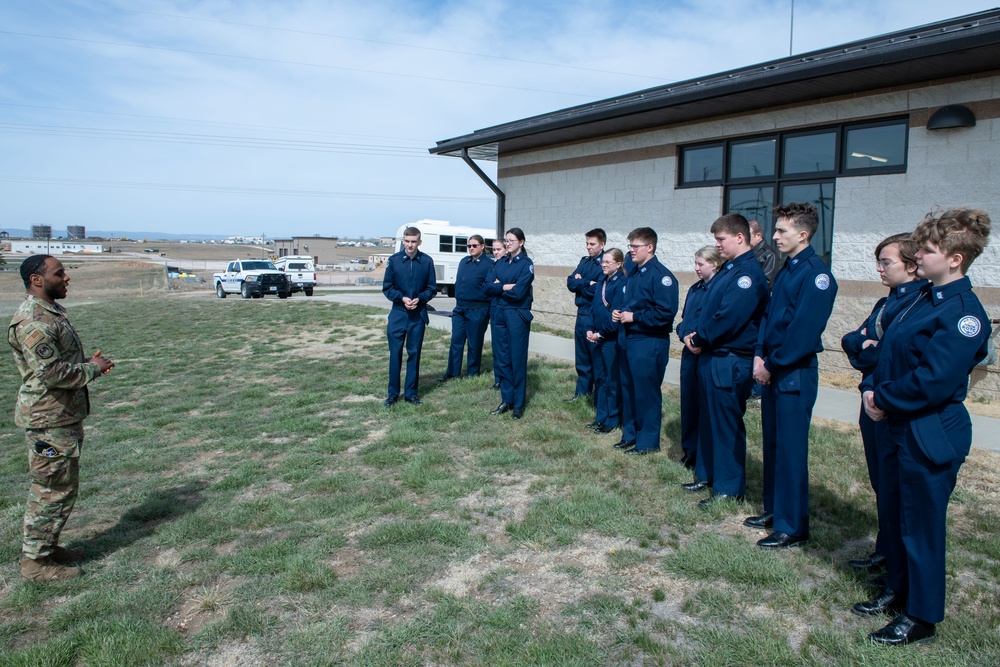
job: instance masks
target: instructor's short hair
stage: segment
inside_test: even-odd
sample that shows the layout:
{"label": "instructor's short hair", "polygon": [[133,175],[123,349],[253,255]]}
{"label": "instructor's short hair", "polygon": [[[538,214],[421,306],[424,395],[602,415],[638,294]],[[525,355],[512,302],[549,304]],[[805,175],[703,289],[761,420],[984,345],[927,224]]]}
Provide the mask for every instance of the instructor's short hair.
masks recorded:
{"label": "instructor's short hair", "polygon": [[745,217],[738,213],[729,213],[718,218],[712,225],[710,229],[711,234],[725,233],[735,237],[738,234],[742,234],[746,243],[750,244],[750,230],[749,225]]}
{"label": "instructor's short hair", "polygon": [[403,233],[403,237],[410,236],[415,236],[419,238],[421,237],[421,233],[419,229],[411,226],[406,228]]}
{"label": "instructor's short hair", "polygon": [[589,231],[585,233],[585,238],[595,238],[602,244],[606,244],[607,238],[605,231],[601,228],[596,228]]}
{"label": "instructor's short hair", "polygon": [[655,252],[658,238],[657,233],[652,228],[646,227],[640,227],[631,231],[627,237],[628,242],[639,241],[643,243],[647,243],[653,245],[653,251]]}
{"label": "instructor's short hair", "polygon": [[20,267],[20,274],[24,284],[25,288],[30,287],[30,279],[32,275],[44,275],[45,270],[44,266],[46,260],[53,256],[46,254],[31,255],[23,261]]}
{"label": "instructor's short hair", "polygon": [[793,202],[783,205],[778,205],[773,208],[773,216],[776,221],[780,218],[789,219],[798,231],[806,231],[810,240],[818,229],[818,211],[814,205],[807,203],[799,203]]}

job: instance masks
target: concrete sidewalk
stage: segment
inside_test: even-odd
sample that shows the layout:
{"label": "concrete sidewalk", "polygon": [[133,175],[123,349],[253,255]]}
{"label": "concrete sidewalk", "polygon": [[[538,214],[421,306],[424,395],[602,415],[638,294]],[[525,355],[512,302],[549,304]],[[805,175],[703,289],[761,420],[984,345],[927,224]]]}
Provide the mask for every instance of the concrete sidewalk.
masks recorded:
{"label": "concrete sidewalk", "polygon": [[[813,413],[815,416],[857,426],[860,407],[860,394],[855,391],[847,391],[821,386]],[[531,332],[529,340],[529,351],[570,362],[574,362],[574,340],[543,333]],[[973,446],[1000,453],[1000,419],[981,416],[973,414],[971,418],[973,426]],[[437,310],[433,311],[430,320],[432,327],[449,332],[451,328],[451,310],[454,306],[454,299],[434,298],[433,304]],[[380,294],[354,294],[346,293],[342,295],[328,295],[321,298],[340,302],[376,306],[388,309],[391,304]],[[679,384],[679,360],[671,358],[666,371],[664,381],[675,386]],[[671,344],[678,345],[676,338],[672,337]],[[491,334],[487,330],[487,341]]]}

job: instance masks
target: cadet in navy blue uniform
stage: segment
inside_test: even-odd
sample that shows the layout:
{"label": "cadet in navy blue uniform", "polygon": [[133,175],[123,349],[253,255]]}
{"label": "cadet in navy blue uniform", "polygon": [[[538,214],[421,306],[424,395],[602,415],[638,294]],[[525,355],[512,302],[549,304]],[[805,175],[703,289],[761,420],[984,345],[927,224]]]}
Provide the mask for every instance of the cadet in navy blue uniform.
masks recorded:
{"label": "cadet in navy blue uniform", "polygon": [[613,320],[623,325],[619,338],[622,348],[621,372],[622,380],[622,440],[614,446],[625,450],[626,454],[643,455],[659,451],[662,416],[662,383],[669,355],[669,338],[679,301],[678,285],[674,276],[655,256],[657,233],[652,229],[647,227],[634,229],[628,236],[629,248],[636,268],[627,278],[624,304],[620,310],[612,311]]}
{"label": "cadet in navy blue uniform", "polygon": [[[875,370],[881,350],[879,344],[885,331],[898,314],[919,294],[919,290],[928,281],[916,279],[917,264],[915,255],[918,249],[907,232],[885,238],[875,249],[876,267],[883,285],[890,288],[889,295],[878,300],[871,313],[858,329],[845,335],[840,343],[851,365],[866,378]],[[881,425],[868,417],[862,404],[860,409],[859,424],[871,486],[877,497],[878,491],[878,469],[877,446]],[[876,538],[875,550],[867,558],[848,561],[848,565],[856,570],[865,571],[883,568],[885,561],[879,532]]]}
{"label": "cadet in navy blue uniform", "polygon": [[435,296],[437,287],[434,266],[431,258],[418,250],[421,243],[420,230],[414,227],[407,227],[403,235],[403,250],[392,255],[387,262],[382,291],[393,304],[388,318],[387,335],[390,353],[388,395],[384,403],[385,407],[390,407],[398,400],[400,393],[400,377],[404,344],[407,352],[406,377],[404,400],[415,405],[421,404],[418,394],[419,366],[424,330],[429,320],[426,310],[426,303]]}
{"label": "cadet in navy blue uniform", "polygon": [[513,419],[521,419],[524,412],[527,376],[528,343],[532,318],[531,309],[533,295],[532,284],[534,277],[533,263],[527,256],[524,246],[525,238],[520,228],[512,228],[506,232],[505,241],[509,256],[496,262],[486,282],[487,295],[499,297],[497,301],[498,314],[492,336],[505,338],[506,347],[499,361],[502,367],[501,388],[502,403],[491,414],[501,414],[512,410]]}
{"label": "cadet in navy blue uniform", "polygon": [[965,274],[989,241],[990,218],[983,210],[953,209],[929,217],[916,228],[918,275],[931,283],[899,314],[885,332],[876,369],[863,383],[863,400],[868,414],[874,421],[887,421],[879,446],[879,502],[887,519],[883,527],[888,583],[894,598],[882,611],[900,612],[887,626],[869,635],[872,642],[894,645],[930,640],[935,636],[935,624],[944,619],[946,579],[945,561],[947,508],[961,466],[971,448],[972,424],[964,403],[971,369],[986,356],[991,329],[986,314]]}
{"label": "cadet in navy blue uniform", "polygon": [[[682,350],[680,373],[681,429],[682,463],[688,468],[693,470],[698,459],[699,445],[699,403],[698,366],[699,356],[685,346]],[[722,258],[717,249],[711,246],[705,246],[695,253],[694,270],[699,280],[690,287],[685,299],[682,311],[682,320],[676,327],[677,337],[683,341],[685,337],[695,331],[708,284],[722,264]],[[695,482],[690,485],[683,485],[686,490],[699,490],[704,488],[708,485],[705,480],[696,476]]]}
{"label": "cadet in navy blue uniform", "polygon": [[469,255],[461,260],[457,271],[455,292],[456,302],[452,317],[452,333],[446,374],[438,379],[439,383],[460,376],[466,344],[468,348],[467,377],[474,377],[479,374],[486,329],[490,320],[490,300],[485,291],[485,283],[494,261],[484,254],[485,240],[479,234],[468,237],[467,247]]}
{"label": "cadet in navy blue uniform", "polygon": [[595,384],[595,369],[598,363],[595,357],[596,349],[587,339],[587,331],[591,323],[591,310],[596,286],[603,274],[601,265],[606,241],[606,234],[603,229],[597,228],[585,233],[587,255],[582,258],[576,268],[567,278],[567,288],[574,294],[577,311],[574,336],[575,344],[575,366],[578,378],[574,395],[570,402],[591,394]]}
{"label": "cadet in navy blue uniform", "polygon": [[771,298],[761,325],[754,363],[754,377],[763,387],[761,406],[763,452],[763,515],[748,518],[746,523],[753,527],[772,522],[773,532],[756,543],[763,548],[787,548],[805,544],[809,535],[809,509],[808,440],[812,410],[818,393],[818,353],[823,350],[821,336],[830,316],[838,286],[829,269],[809,244],[818,226],[818,212],[812,204],[791,203],[774,207],[775,231],[773,238],[779,251],[787,255],[786,262],[777,274]]}
{"label": "cadet in navy blue uniform", "polygon": [[[498,329],[497,318],[499,314],[499,305],[500,295],[491,296],[490,322],[492,354],[493,356],[494,390],[500,390],[501,386],[502,370],[498,360],[504,357],[507,343],[506,338],[495,335]],[[497,262],[508,255],[504,238],[493,239],[493,261]]]}
{"label": "cadet in navy blue uniform", "polygon": [[732,499],[743,500],[746,484],[746,430],[743,419],[752,387],[752,360],[761,322],[768,300],[767,280],[752,250],[749,225],[742,215],[730,212],[713,222],[710,230],[716,240],[715,246],[724,262],[708,287],[699,318],[693,330],[686,335],[685,346],[691,353],[699,355],[698,370],[699,453],[695,469],[695,480],[685,489],[697,492],[707,484],[712,486],[712,495],[698,504],[704,508],[714,503]]}
{"label": "cadet in navy blue uniform", "polygon": [[619,426],[621,415],[620,370],[620,354],[618,335],[621,325],[612,319],[613,310],[620,310],[624,301],[624,290],[626,276],[623,270],[624,255],[620,249],[613,248],[604,252],[602,263],[603,276],[596,287],[591,310],[591,321],[586,332],[588,343],[594,348],[595,370],[594,374],[595,384],[594,400],[595,406],[595,420],[589,427],[599,434],[608,433]]}

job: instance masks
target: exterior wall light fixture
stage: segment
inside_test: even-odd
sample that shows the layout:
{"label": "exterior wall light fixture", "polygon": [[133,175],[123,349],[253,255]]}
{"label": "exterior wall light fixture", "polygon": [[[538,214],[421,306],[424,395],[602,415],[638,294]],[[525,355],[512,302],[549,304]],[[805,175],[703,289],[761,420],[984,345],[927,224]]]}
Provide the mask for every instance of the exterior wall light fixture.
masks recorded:
{"label": "exterior wall light fixture", "polygon": [[972,111],[967,107],[963,105],[950,105],[941,108],[934,112],[930,117],[926,126],[928,130],[933,130],[949,128],[975,127],[976,123],[976,119]]}

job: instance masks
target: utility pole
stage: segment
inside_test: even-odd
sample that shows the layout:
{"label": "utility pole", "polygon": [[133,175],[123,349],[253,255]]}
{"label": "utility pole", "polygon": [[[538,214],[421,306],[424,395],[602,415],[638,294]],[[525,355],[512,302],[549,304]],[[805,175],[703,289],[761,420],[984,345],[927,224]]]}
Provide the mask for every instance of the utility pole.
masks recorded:
{"label": "utility pole", "polygon": [[794,24],[794,0],[791,0],[790,23],[789,53],[789,57],[793,55],[793,46]]}

